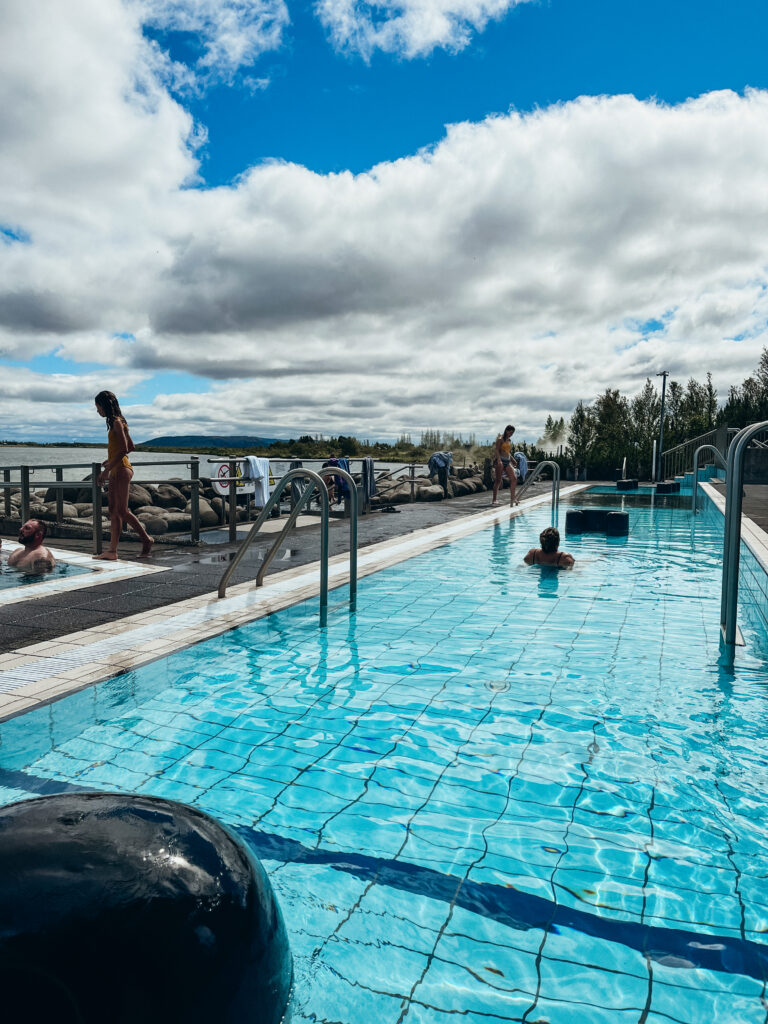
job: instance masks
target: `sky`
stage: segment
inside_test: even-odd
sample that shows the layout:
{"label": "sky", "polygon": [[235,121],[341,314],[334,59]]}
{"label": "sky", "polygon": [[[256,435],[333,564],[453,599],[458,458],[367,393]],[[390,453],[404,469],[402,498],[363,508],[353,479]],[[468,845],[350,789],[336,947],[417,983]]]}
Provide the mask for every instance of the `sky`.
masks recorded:
{"label": "sky", "polygon": [[104,439],[92,397],[103,388],[116,391],[136,441],[164,434],[352,435],[376,441],[438,429],[485,439],[513,422],[524,440],[540,437],[547,416],[566,416],[610,386],[632,396],[661,369],[683,382],[711,373],[721,398],[753,371],[768,337],[768,8],[761,0],[380,0],[316,0],[9,0],[0,14],[0,440],[67,441]]}

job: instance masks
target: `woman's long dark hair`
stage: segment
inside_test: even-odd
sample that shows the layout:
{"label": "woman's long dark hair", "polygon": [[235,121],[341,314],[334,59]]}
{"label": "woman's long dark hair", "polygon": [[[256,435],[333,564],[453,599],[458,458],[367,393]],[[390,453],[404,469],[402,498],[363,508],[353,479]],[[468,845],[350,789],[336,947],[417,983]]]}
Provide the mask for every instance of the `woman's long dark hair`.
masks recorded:
{"label": "woman's long dark hair", "polygon": [[95,396],[95,404],[101,408],[106,414],[106,422],[109,430],[113,427],[116,418],[120,418],[125,422],[118,400],[115,394],[107,390],[103,390]]}

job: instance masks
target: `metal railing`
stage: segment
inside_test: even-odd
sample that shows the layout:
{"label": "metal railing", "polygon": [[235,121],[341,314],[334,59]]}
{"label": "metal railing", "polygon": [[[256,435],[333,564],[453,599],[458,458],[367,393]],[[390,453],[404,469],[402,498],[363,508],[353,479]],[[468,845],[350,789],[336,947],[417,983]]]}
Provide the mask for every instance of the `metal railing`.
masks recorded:
{"label": "metal railing", "polygon": [[[30,519],[30,475],[38,470],[55,470],[55,480],[34,480],[34,489],[56,490],[56,525],[62,524],[63,518],[64,490],[91,489],[93,554],[101,554],[103,545],[102,510],[102,486],[96,482],[103,469],[101,462],[82,464],[58,464],[11,467],[3,467],[3,479],[0,486],[4,491],[5,515],[10,518],[12,514],[11,491],[21,490],[20,517],[22,523]],[[176,481],[191,488],[190,499],[191,538],[194,543],[199,542],[200,526],[199,501],[200,497],[199,458],[192,456],[187,460],[142,462],[133,464],[134,471],[153,466],[190,466],[190,479]],[[63,481],[64,469],[87,469],[91,470],[90,480],[76,481]],[[138,480],[135,474],[130,483],[143,486],[168,482],[164,479]],[[11,479],[12,472],[17,470],[20,476],[16,482]]]}
{"label": "metal railing", "polygon": [[516,494],[516,499],[518,502],[528,489],[546,467],[552,469],[552,513],[553,521],[555,520],[559,511],[559,502],[561,471],[558,463],[550,460],[544,460],[537,463],[535,468],[521,485]]}
{"label": "metal railing", "polygon": [[[247,461],[245,456],[229,456],[224,458],[215,458],[211,457],[207,459],[209,465],[227,465],[229,474],[225,477],[217,476],[211,478],[213,483],[227,489],[229,500],[229,539],[233,544],[236,540],[236,511],[237,497],[238,493],[244,493],[241,485],[237,485],[233,488],[227,486],[230,479],[235,479],[243,484],[252,482],[246,474]],[[283,463],[300,462],[301,466],[295,468],[302,468],[307,463],[322,463],[328,461],[329,456],[325,458],[308,458],[301,459],[283,456],[270,460],[270,473],[276,464]],[[338,467],[324,467],[334,472],[321,474],[326,476],[335,475],[342,476],[346,473]],[[357,505],[357,511],[364,514],[370,507],[370,499],[364,496],[362,509]],[[357,461],[364,462],[364,457],[349,458],[349,462]],[[353,480],[350,486],[350,491],[354,490],[357,497],[356,485]],[[243,467],[246,471],[238,477],[238,466]],[[292,498],[292,508],[296,505],[297,493]]]}
{"label": "metal railing", "polygon": [[[358,515],[358,496],[353,476],[338,467],[326,467],[320,469],[317,475],[324,479],[333,476],[339,476],[347,482],[350,490],[349,545],[349,592],[350,608],[354,611],[356,607],[357,579]],[[303,493],[295,507],[291,511],[281,531],[264,558],[256,578],[256,585],[261,587],[268,568],[280,547],[284,537],[294,525],[306,502],[302,500],[304,496]],[[301,468],[293,471],[301,474]],[[311,500],[311,493],[306,500]]]}
{"label": "metal railing", "polygon": [[697,515],[697,505],[699,458],[700,453],[705,450],[709,450],[713,457],[712,461],[717,462],[727,473],[727,464],[726,460],[718,449],[714,445],[708,444],[698,446],[694,453],[693,462],[692,503],[691,509],[693,515]]}
{"label": "metal railing", "polygon": [[688,440],[662,453],[663,479],[667,479],[682,475],[690,470],[692,466],[693,456],[696,449],[705,445],[715,446],[724,458],[734,437],[739,432],[738,428],[720,427]]}
{"label": "metal railing", "polygon": [[279,536],[278,542],[293,524],[301,511],[309,502],[314,491],[318,491],[321,501],[320,600],[320,623],[325,626],[327,617],[328,567],[328,535],[329,505],[328,490],[322,477],[312,471],[302,467],[290,470],[277,483],[273,492],[256,520],[252,525],[219,583],[218,595],[220,599],[225,597],[227,587],[232,576],[261,527],[279,501],[283,490],[294,479],[301,477],[310,479],[310,485],[302,491]]}
{"label": "metal railing", "polygon": [[743,428],[732,440],[729,448],[726,473],[726,499],[721,600],[721,637],[726,663],[732,664],[737,642],[737,616],[744,467],[744,454],[751,441],[759,434],[768,429],[768,420]]}

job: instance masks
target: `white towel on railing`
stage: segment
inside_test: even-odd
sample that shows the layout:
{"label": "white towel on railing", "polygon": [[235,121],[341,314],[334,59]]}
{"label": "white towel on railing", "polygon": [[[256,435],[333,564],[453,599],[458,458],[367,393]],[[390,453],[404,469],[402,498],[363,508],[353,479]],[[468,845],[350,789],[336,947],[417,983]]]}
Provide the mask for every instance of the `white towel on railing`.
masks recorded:
{"label": "white towel on railing", "polygon": [[254,497],[254,505],[262,507],[267,503],[270,495],[269,474],[269,459],[267,458],[252,456],[246,456],[245,460],[246,466],[246,476],[255,481],[256,485]]}

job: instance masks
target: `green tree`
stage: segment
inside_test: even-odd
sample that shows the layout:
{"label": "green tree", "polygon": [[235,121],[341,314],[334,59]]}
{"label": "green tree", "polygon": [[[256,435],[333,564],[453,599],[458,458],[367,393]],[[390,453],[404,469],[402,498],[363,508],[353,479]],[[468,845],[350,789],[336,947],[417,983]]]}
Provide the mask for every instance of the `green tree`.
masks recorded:
{"label": "green tree", "polygon": [[630,402],[631,430],[631,447],[635,450],[628,457],[631,475],[647,480],[650,476],[653,458],[653,442],[658,436],[660,417],[660,395],[650,379],[646,378],[645,386]]}
{"label": "green tree", "polygon": [[594,469],[602,476],[612,478],[616,468],[621,467],[623,458],[632,456],[634,452],[630,411],[627,399],[621,395],[618,389],[607,389],[604,393],[596,399],[593,409],[595,419],[596,437],[592,451],[591,458]]}
{"label": "green tree", "polygon": [[597,434],[595,418],[592,409],[579,400],[569,422],[567,444],[567,453],[575,468],[582,469],[588,465]]}

